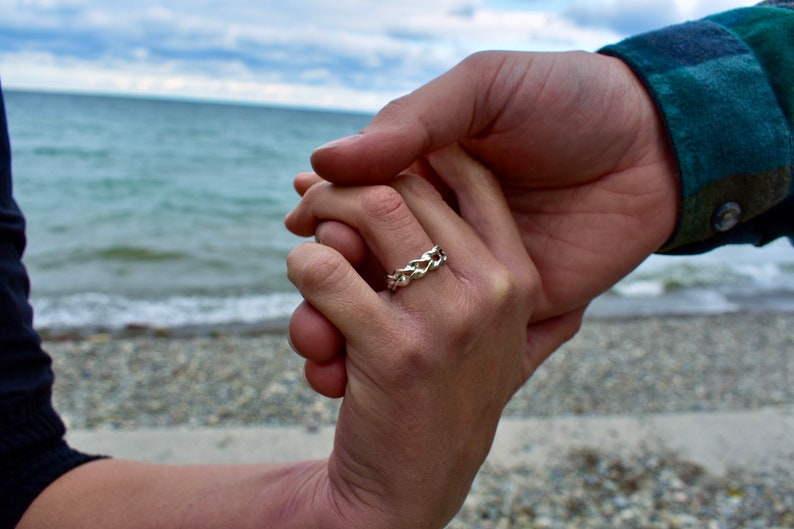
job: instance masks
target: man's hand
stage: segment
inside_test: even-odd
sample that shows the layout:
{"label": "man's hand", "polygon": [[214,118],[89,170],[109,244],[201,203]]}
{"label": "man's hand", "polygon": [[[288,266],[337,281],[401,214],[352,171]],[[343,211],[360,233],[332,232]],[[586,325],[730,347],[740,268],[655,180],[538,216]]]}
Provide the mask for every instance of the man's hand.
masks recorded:
{"label": "man's hand", "polygon": [[[536,321],[577,311],[581,313],[588,303],[631,271],[672,235],[678,212],[677,168],[666,134],[649,94],[625,64],[615,58],[578,52],[541,54],[508,52],[488,52],[472,56],[446,74],[384,108],[361,133],[317,149],[311,158],[315,171],[326,180],[342,184],[385,183],[410,166],[421,174],[439,172],[427,167],[425,156],[455,142],[496,175],[520,231],[520,236],[542,279],[542,291],[532,318]],[[439,175],[452,190],[465,194],[454,174]]]}

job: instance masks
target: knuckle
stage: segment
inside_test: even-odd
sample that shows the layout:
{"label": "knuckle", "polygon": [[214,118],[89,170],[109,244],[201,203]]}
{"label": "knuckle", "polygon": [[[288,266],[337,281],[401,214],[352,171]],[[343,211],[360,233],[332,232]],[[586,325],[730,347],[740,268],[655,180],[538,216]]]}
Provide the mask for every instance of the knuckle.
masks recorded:
{"label": "knuckle", "polygon": [[418,339],[418,333],[408,332],[401,338],[402,344],[399,353],[390,367],[390,371],[393,377],[393,381],[402,386],[412,385],[425,379],[432,378],[444,363],[439,354],[434,352],[428,341]]}
{"label": "knuckle", "polygon": [[480,74],[482,71],[491,69],[495,61],[500,58],[503,52],[493,51],[478,51],[468,56],[461,61],[459,67],[473,74]]}
{"label": "knuckle", "polygon": [[341,255],[327,247],[312,243],[304,243],[291,251],[287,258],[287,272],[289,280],[303,293],[332,289],[336,285],[340,283],[341,279],[347,272],[347,263]]}
{"label": "knuckle", "polygon": [[360,201],[361,209],[362,213],[365,217],[365,221],[394,222],[402,221],[410,214],[403,198],[397,190],[389,186],[380,185],[368,188],[361,194]]}
{"label": "knuckle", "polygon": [[540,286],[538,282],[532,279],[530,273],[514,273],[504,266],[494,267],[491,273],[486,276],[485,289],[491,303],[497,310],[506,311],[510,310],[517,311],[528,308],[539,292]]}
{"label": "knuckle", "polygon": [[405,110],[411,109],[409,96],[403,95],[390,101],[378,112],[378,116],[382,119],[391,118],[395,116],[401,116]]}

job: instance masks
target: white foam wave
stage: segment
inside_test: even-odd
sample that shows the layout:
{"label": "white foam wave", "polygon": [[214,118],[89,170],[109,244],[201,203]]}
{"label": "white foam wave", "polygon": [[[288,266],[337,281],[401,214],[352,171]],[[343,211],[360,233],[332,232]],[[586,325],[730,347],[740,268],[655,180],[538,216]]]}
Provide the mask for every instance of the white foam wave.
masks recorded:
{"label": "white foam wave", "polygon": [[37,328],[96,328],[119,329],[131,326],[141,326],[159,328],[174,328],[190,326],[240,324],[255,324],[287,318],[302,300],[297,293],[279,293],[234,297],[175,296],[159,300],[130,298],[97,293],[83,293],[55,298],[44,298],[31,300],[36,311],[35,324]]}

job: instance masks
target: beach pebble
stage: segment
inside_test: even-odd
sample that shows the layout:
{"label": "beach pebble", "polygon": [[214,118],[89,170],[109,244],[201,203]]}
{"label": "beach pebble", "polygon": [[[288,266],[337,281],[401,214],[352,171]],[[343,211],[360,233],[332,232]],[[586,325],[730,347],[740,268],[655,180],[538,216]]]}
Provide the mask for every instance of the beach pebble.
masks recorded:
{"label": "beach pebble", "polygon": [[[736,314],[695,318],[668,318],[586,322],[579,335],[556,352],[515,396],[504,412],[510,417],[531,417],[580,414],[597,415],[749,410],[794,403],[794,316],[779,314]],[[238,336],[228,332],[176,338],[95,335],[87,339],[45,342],[46,349],[53,357],[56,376],[53,400],[71,428],[114,428],[282,425],[301,425],[309,433],[335,421],[340,402],[316,395],[302,379],[303,360],[292,352],[284,334]],[[576,528],[706,528],[794,528],[794,481],[790,476],[735,474],[718,478],[672,454],[650,452],[632,456],[587,451],[560,455],[560,460],[542,468],[501,469],[485,466],[476,478],[469,497],[449,529]]]}

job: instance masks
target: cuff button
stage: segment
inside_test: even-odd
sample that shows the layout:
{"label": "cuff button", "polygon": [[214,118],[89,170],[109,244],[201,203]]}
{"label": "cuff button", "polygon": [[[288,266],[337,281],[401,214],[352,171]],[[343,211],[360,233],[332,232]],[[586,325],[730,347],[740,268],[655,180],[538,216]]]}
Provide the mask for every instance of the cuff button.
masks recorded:
{"label": "cuff button", "polygon": [[713,228],[719,232],[725,232],[735,227],[740,222],[742,211],[741,206],[735,202],[727,202],[719,207],[714,214]]}

